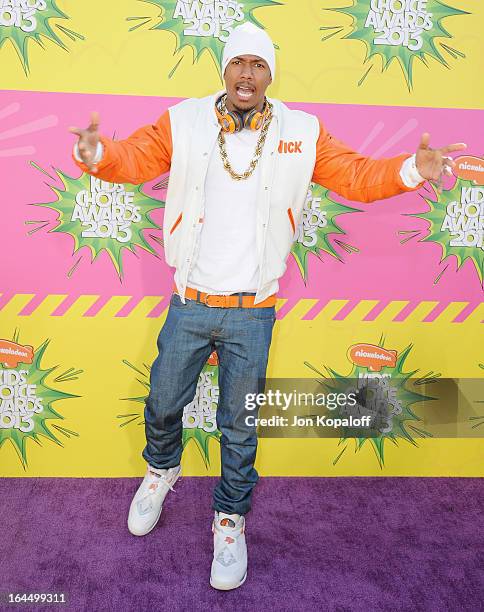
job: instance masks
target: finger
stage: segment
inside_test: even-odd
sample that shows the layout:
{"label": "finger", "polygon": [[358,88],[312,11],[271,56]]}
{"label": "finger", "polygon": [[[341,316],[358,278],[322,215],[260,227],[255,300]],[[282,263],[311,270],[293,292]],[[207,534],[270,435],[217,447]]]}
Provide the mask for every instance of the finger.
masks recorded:
{"label": "finger", "polygon": [[94,110],[91,114],[91,123],[89,127],[93,130],[91,131],[98,131],[99,125],[99,113],[95,111]]}
{"label": "finger", "polygon": [[444,165],[442,157],[438,151],[434,151],[434,157],[433,162],[431,168],[431,175],[434,180],[438,180],[442,173]]}
{"label": "finger", "polygon": [[422,134],[420,143],[419,148],[423,149],[427,149],[429,148],[430,138],[430,134],[426,132]]}
{"label": "finger", "polygon": [[467,145],[464,143],[454,143],[440,149],[441,153],[450,153],[448,152],[463,150],[467,148]]}
{"label": "finger", "polygon": [[443,157],[439,150],[432,151],[433,157],[432,170],[432,174],[434,177],[434,179],[438,179],[443,170],[443,167],[445,164]]}

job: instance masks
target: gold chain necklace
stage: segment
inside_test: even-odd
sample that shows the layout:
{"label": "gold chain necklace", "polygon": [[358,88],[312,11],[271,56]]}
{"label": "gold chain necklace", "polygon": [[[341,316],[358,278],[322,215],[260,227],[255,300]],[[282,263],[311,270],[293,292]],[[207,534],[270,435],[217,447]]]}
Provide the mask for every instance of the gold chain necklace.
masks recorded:
{"label": "gold chain necklace", "polygon": [[[268,109],[255,149],[254,155],[246,171],[240,174],[234,171],[228,159],[226,148],[226,143],[223,130],[221,129],[218,136],[218,145],[224,168],[231,176],[234,180],[243,180],[249,178],[254,171],[261,156],[264,145],[272,118],[272,113],[273,107],[271,103],[267,101]],[[222,112],[226,112],[225,101],[225,96],[221,103],[221,108]]]}

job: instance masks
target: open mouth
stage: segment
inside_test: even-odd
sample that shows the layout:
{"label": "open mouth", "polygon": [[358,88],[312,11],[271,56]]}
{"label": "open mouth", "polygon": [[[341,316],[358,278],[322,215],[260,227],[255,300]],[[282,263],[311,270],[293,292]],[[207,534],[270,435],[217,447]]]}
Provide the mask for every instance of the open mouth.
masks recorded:
{"label": "open mouth", "polygon": [[256,90],[252,87],[248,86],[238,86],[237,85],[236,90],[237,95],[240,100],[245,101],[249,100],[253,95],[255,91]]}

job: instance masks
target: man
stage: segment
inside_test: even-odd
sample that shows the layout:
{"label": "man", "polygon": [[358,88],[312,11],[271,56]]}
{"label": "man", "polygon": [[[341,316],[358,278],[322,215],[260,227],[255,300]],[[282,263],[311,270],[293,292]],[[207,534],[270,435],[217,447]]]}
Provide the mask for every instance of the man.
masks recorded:
{"label": "man", "polygon": [[245,423],[244,395],[262,391],[274,321],[278,280],[283,274],[311,180],[353,200],[368,202],[418,188],[426,178],[435,180],[450,172],[454,162],[445,154],[465,147],[459,143],[436,151],[429,148],[429,134],[424,134],[416,155],[403,155],[382,161],[365,158],[331,137],[315,116],[289,109],[278,100],[266,99],[265,92],[275,75],[274,46],[266,33],[248,22],[234,29],[225,46],[222,67],[226,91],[201,99],[188,99],[168,109],[154,125],[140,128],[126,140],[115,142],[98,134],[98,116],[94,112],[88,129],[70,129],[80,137],[73,153],[81,168],[108,182],[141,184],[171,170],[163,223],[165,259],[175,270],[175,285],[167,317],[158,339],[158,355],[151,369],[150,390],[145,409],[146,446],[142,454],[147,463],[147,472],[131,504],[127,525],[134,535],[145,535],[155,527],[166,495],[180,476],[183,407],[193,399],[199,375],[213,349],[218,354],[220,394],[216,417],[221,436],[221,478],[214,491],[214,553],[210,582],[213,587],[225,590],[239,587],[248,575],[244,517],[250,511],[252,491],[259,477],[254,467],[257,444],[256,430]]}

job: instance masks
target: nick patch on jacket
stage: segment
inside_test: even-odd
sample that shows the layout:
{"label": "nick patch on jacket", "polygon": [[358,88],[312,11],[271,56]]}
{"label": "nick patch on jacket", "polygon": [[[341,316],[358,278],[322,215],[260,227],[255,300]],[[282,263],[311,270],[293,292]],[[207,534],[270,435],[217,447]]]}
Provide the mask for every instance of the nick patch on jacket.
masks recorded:
{"label": "nick patch on jacket", "polygon": [[302,153],[302,141],[286,141],[280,140],[278,151],[280,153]]}

